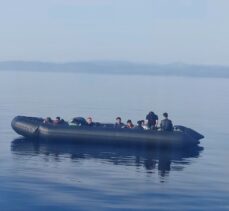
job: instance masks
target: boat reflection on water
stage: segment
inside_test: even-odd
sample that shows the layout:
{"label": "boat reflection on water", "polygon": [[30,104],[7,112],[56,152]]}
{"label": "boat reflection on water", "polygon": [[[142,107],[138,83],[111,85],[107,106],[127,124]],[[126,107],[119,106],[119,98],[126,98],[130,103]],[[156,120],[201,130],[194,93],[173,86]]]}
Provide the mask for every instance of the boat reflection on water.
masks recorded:
{"label": "boat reflection on water", "polygon": [[196,146],[188,149],[160,148],[132,146],[127,146],[88,144],[80,144],[62,143],[38,142],[23,138],[12,141],[11,146],[11,150],[14,154],[22,156],[31,155],[44,155],[49,157],[58,158],[62,157],[69,158],[74,161],[78,161],[86,159],[94,159],[105,162],[108,162],[115,165],[124,165],[129,166],[144,167],[147,173],[151,173],[157,170],[161,177],[165,177],[169,174],[170,170],[176,171],[180,171],[184,169],[184,167],[192,163],[194,158],[198,158],[204,147]]}

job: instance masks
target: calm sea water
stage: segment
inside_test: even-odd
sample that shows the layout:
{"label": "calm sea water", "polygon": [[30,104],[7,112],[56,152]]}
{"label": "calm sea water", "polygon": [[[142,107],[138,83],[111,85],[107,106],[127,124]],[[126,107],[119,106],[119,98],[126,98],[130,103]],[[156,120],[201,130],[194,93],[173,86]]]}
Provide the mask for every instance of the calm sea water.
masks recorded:
{"label": "calm sea water", "polygon": [[[15,72],[0,72],[0,197],[0,210],[44,210],[48,209],[61,210],[212,210],[229,210],[229,154],[229,128],[228,123],[229,109],[229,80],[223,79],[197,78],[161,77],[118,75],[93,75],[65,73],[43,73]],[[33,143],[21,139],[11,128],[10,123],[13,117],[17,115],[62,117],[67,120],[74,116],[92,116],[96,121],[113,122],[116,116],[121,116],[125,122],[129,118],[135,122],[145,117],[146,113],[153,109],[160,117],[163,112],[167,111],[175,124],[181,124],[195,129],[206,136],[201,142],[200,147],[194,150],[174,151],[153,149],[123,148],[111,146],[68,145],[70,144],[53,145],[41,143]]]}

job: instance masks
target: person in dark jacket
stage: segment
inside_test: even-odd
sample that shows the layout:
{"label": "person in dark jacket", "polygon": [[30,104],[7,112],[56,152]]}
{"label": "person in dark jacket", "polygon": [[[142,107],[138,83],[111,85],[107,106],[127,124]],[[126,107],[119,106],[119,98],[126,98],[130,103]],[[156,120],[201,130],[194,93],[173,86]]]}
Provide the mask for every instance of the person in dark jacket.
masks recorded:
{"label": "person in dark jacket", "polygon": [[91,117],[88,117],[86,121],[87,121],[87,126],[91,126],[91,127],[95,126],[95,123],[93,122]]}
{"label": "person in dark jacket", "polygon": [[147,114],[146,119],[148,122],[149,123],[147,123],[149,128],[152,129],[156,129],[158,124],[158,116],[152,111],[151,111]]}
{"label": "person in dark jacket", "polygon": [[126,126],[124,125],[126,124],[122,123],[121,117],[117,117],[116,120],[116,122],[114,126],[116,128],[122,128]]}
{"label": "person in dark jacket", "polygon": [[144,122],[144,120],[140,120],[138,121],[137,122],[137,126],[134,127],[134,129],[144,130],[143,126]]}
{"label": "person in dark jacket", "polygon": [[46,124],[52,124],[53,122],[51,118],[50,117],[46,117],[48,118],[44,119],[43,123]]}
{"label": "person in dark jacket", "polygon": [[53,120],[53,124],[56,125],[65,124],[65,123],[64,119],[59,118],[61,117],[57,117],[55,118],[57,119]]}
{"label": "person in dark jacket", "polygon": [[168,118],[168,113],[164,112],[166,113],[163,113],[163,117],[165,118],[161,121],[160,126],[161,130],[164,131],[173,131],[173,124],[171,120],[169,119]]}
{"label": "person in dark jacket", "polygon": [[53,120],[53,124],[57,125],[60,124],[61,120],[60,117],[56,117],[56,118],[57,119]]}

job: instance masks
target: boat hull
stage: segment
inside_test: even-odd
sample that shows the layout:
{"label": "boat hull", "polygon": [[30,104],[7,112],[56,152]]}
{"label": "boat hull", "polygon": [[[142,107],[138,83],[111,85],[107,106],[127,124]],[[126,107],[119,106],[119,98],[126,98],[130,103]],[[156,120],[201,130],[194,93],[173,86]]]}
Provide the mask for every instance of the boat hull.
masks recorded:
{"label": "boat hull", "polygon": [[[41,118],[29,117],[18,116],[13,119],[11,124],[13,129],[19,134],[27,138],[31,138],[40,140],[59,141],[66,141],[94,143],[127,144],[127,145],[134,144],[154,145],[165,146],[173,145],[174,146],[181,147],[191,145],[196,145],[200,143],[199,139],[203,138],[203,136],[195,131],[182,126],[184,130],[179,130],[171,132],[161,131],[148,130],[128,129],[116,129],[112,127],[106,127],[106,125],[95,127],[81,126],[57,125],[47,124],[43,124]],[[189,129],[193,133],[187,132]]]}

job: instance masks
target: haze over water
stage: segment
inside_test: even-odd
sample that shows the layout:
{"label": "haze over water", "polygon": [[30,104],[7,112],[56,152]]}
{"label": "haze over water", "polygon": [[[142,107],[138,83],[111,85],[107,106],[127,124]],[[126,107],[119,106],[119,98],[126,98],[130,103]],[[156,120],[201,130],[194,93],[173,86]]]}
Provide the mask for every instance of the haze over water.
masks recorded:
{"label": "haze over water", "polygon": [[[65,210],[206,210],[229,210],[229,188],[228,149],[229,145],[228,138],[229,134],[227,121],[229,104],[228,95],[229,86],[228,79],[169,77],[160,77],[99,74],[95,75],[67,73],[15,72],[2,72],[0,74],[0,88],[1,92],[0,107],[0,138],[1,142],[0,153],[0,206],[1,210],[42,210],[46,209]],[[121,116],[124,121],[131,119],[135,122],[140,119],[144,119],[146,113],[151,110],[155,111],[160,117],[163,112],[167,111],[174,123],[190,127],[205,135],[205,139],[201,140],[200,147],[194,150],[176,151],[150,149],[124,148],[108,146],[68,145],[70,144],[56,145],[40,143],[36,144],[23,140],[11,129],[10,123],[13,117],[17,115],[62,117],[67,120],[75,116],[92,116],[95,121],[112,122],[116,116]]]}

